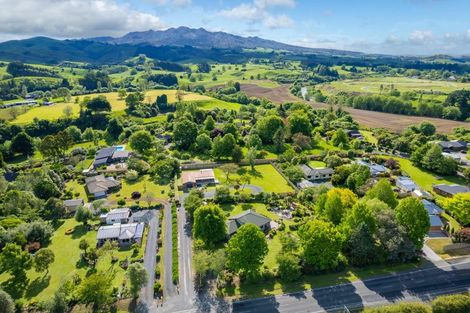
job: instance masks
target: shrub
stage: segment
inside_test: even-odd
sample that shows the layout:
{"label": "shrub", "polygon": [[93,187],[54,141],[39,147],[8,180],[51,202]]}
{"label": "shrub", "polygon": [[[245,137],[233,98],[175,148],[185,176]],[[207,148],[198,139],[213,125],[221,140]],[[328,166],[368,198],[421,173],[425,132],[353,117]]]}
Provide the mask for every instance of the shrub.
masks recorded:
{"label": "shrub", "polygon": [[463,228],[457,231],[453,234],[453,242],[460,243],[470,243],[470,228],[466,227],[468,228]]}
{"label": "shrub", "polygon": [[466,313],[470,312],[470,296],[462,294],[460,295],[456,295],[442,296],[435,299],[432,303],[432,313]]}
{"label": "shrub", "polygon": [[121,198],[121,200],[120,198],[117,202],[118,205],[122,206],[126,204],[126,201],[125,200]]}

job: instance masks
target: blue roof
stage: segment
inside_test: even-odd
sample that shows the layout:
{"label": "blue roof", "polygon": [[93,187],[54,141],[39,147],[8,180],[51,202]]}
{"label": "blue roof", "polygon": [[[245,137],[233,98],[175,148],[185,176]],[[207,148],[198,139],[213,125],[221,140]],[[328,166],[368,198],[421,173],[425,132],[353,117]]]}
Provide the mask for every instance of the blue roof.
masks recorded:
{"label": "blue roof", "polygon": [[428,200],[425,199],[421,200],[421,201],[428,212],[429,215],[438,215],[442,213],[443,211],[444,210],[434,203]]}
{"label": "blue roof", "polygon": [[433,227],[439,226],[442,227],[443,225],[442,221],[439,216],[435,215],[429,215],[430,222],[430,226]]}

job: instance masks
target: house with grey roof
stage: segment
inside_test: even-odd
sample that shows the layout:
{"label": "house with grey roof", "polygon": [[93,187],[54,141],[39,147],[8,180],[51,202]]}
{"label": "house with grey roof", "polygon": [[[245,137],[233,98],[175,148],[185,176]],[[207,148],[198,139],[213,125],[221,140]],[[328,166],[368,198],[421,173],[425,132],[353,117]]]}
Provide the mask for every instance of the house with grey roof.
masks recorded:
{"label": "house with grey roof", "polygon": [[457,194],[462,193],[468,193],[470,192],[470,188],[466,186],[465,186],[454,184],[452,185],[441,184],[437,185],[433,185],[433,190],[437,193],[443,196],[450,197],[452,197]]}
{"label": "house with grey roof", "polygon": [[333,174],[334,174],[334,170],[330,168],[322,167],[324,168],[312,168],[305,164],[301,164],[300,168],[304,174],[304,176],[307,180],[312,181],[323,181],[330,180]]}
{"label": "house with grey roof", "polygon": [[227,233],[229,237],[233,236],[238,230],[241,226],[249,223],[253,224],[257,226],[264,232],[268,232],[271,228],[271,219],[270,219],[251,210],[248,210],[236,216],[230,217],[227,222]]}
{"label": "house with grey roof", "polygon": [[449,152],[447,153],[454,152],[467,152],[468,147],[468,143],[463,141],[453,140],[451,141],[442,141],[438,143],[444,152]]}
{"label": "house with grey roof", "polygon": [[84,203],[83,199],[71,199],[67,200],[63,200],[65,201],[63,203],[67,213],[69,214],[74,213],[77,209],[79,207],[84,205]]}
{"label": "house with grey roof", "polygon": [[373,163],[370,163],[363,160],[356,161],[358,162],[356,163],[360,165],[366,166],[369,168],[371,175],[371,177],[376,177],[380,175],[384,174],[388,172],[387,168],[385,166]]}
{"label": "house with grey roof", "polygon": [[435,203],[425,199],[421,200],[423,204],[428,213],[430,224],[430,231],[439,231],[443,228],[443,223],[440,216],[444,211],[444,210],[437,205]]}
{"label": "house with grey roof", "polygon": [[97,151],[93,164],[93,168],[95,169],[101,166],[107,165],[113,163],[126,161],[130,156],[129,152],[125,150],[123,146],[116,147],[112,146],[114,147],[109,147],[103,148]]}
{"label": "house with grey roof", "polygon": [[100,219],[101,223],[105,223],[109,225],[110,225],[118,223],[125,224],[129,222],[132,214],[131,210],[128,208],[116,208],[118,209],[114,209],[107,213],[103,214],[100,215]]}
{"label": "house with grey roof", "polygon": [[401,176],[397,178],[395,183],[398,188],[399,188],[405,192],[412,192],[415,190],[419,189],[419,186],[409,177],[403,176]]}
{"label": "house with grey roof", "polygon": [[97,236],[97,246],[101,246],[107,241],[117,241],[120,247],[126,247],[136,243],[141,245],[144,232],[145,224],[143,223],[131,223],[129,224],[118,224],[102,226],[98,229]]}
{"label": "house with grey roof", "polygon": [[105,198],[109,192],[119,190],[120,186],[121,186],[120,182],[116,180],[112,177],[106,177],[103,175],[94,176],[85,178],[86,190],[88,194],[93,196],[96,199]]}

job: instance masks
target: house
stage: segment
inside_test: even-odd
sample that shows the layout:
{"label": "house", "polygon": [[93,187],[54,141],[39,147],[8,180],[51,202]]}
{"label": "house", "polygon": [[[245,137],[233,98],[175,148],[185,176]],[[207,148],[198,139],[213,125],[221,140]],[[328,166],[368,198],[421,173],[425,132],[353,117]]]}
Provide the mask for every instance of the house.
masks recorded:
{"label": "house", "polygon": [[430,224],[430,231],[441,231],[443,224],[441,219],[440,216],[443,211],[443,209],[438,206],[434,203],[430,201],[424,199],[420,202],[422,202],[424,206],[428,213]]}
{"label": "house", "polygon": [[93,195],[95,199],[104,198],[107,196],[108,192],[113,191],[119,190],[121,183],[112,177],[106,177],[103,175],[96,175],[98,176],[89,177],[85,178],[86,190],[89,195]]}
{"label": "house", "polygon": [[452,141],[442,141],[438,143],[444,152],[449,152],[447,153],[454,152],[467,152],[468,146],[468,144],[467,143],[463,141],[454,140]]}
{"label": "house", "polygon": [[111,147],[103,148],[97,151],[93,164],[93,168],[95,169],[101,166],[117,162],[124,162],[130,157],[130,153],[128,151],[124,150],[124,146],[116,146]]}
{"label": "house", "polygon": [[64,200],[64,206],[68,214],[74,213],[77,209],[79,207],[84,205],[84,203],[83,199],[72,199],[68,200]]}
{"label": "house", "polygon": [[405,176],[401,176],[396,179],[396,186],[400,188],[402,190],[406,192],[412,192],[419,189],[419,186],[410,178]]}
{"label": "house", "polygon": [[116,223],[125,224],[129,223],[132,213],[130,209],[128,208],[116,208],[118,209],[114,209],[109,212],[105,214],[101,214],[100,217],[100,221],[109,225],[116,224]]}
{"label": "house", "polygon": [[453,184],[453,185],[440,184],[438,185],[433,185],[433,189],[437,194],[448,197],[452,197],[457,194],[462,193],[468,193],[470,192],[470,188],[469,188],[465,186]]}
{"label": "house", "polygon": [[216,184],[219,182],[215,179],[215,175],[213,169],[202,169],[197,171],[187,171],[182,173],[182,184],[184,188],[201,187],[207,185],[211,185]]}
{"label": "house", "polygon": [[142,241],[145,225],[144,223],[132,223],[130,224],[118,224],[102,226],[98,229],[97,236],[97,245],[101,246],[107,241],[117,241],[120,247],[124,247],[129,246],[135,243],[141,245]]}
{"label": "house", "polygon": [[153,216],[152,212],[149,210],[142,210],[134,212],[133,212],[131,216],[131,222],[144,223],[148,223],[151,219]]}
{"label": "house", "polygon": [[247,210],[236,216],[230,217],[227,222],[227,232],[229,237],[235,234],[242,225],[250,223],[255,225],[259,227],[263,232],[268,232],[271,228],[271,221],[270,219],[251,210]]}
{"label": "house", "polygon": [[383,174],[387,173],[387,168],[382,165],[375,164],[371,163],[361,160],[357,161],[357,163],[361,165],[366,166],[369,168],[371,175],[371,177],[376,177]]}
{"label": "house", "polygon": [[300,168],[304,174],[304,175],[307,180],[314,181],[323,180],[327,180],[331,179],[332,175],[334,174],[334,170],[330,168],[312,168],[308,165],[303,164],[299,166],[301,167]]}
{"label": "house", "polygon": [[361,134],[359,130],[348,130],[347,132],[348,136],[352,139],[356,139],[363,140],[364,138],[362,134]]}

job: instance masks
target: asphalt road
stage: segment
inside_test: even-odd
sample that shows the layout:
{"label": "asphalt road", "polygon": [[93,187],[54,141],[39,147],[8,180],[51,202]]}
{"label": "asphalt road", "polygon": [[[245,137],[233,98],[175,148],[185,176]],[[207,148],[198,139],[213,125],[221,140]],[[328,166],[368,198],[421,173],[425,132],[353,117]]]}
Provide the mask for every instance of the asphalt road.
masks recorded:
{"label": "asphalt road", "polygon": [[151,210],[151,217],[148,222],[149,232],[148,230],[147,240],[144,257],[144,266],[147,271],[149,275],[148,283],[144,287],[141,292],[141,301],[148,307],[152,307],[154,300],[154,292],[155,268],[156,262],[157,240],[159,213]]}
{"label": "asphalt road", "polygon": [[164,280],[163,287],[163,295],[164,299],[170,298],[176,294],[176,290],[172,278],[172,246],[173,248],[172,239],[172,222],[171,205],[168,203],[164,203],[164,217],[165,225],[163,242],[164,252],[164,269],[163,276]]}
{"label": "asphalt road", "polygon": [[336,312],[342,309],[345,305],[351,308],[379,305],[401,301],[427,301],[438,295],[465,291],[470,290],[470,263],[468,259],[458,264],[427,268],[394,275],[390,275],[336,286],[314,289],[309,291],[270,297],[234,302],[232,309],[234,313],[269,313],[273,312],[294,313]]}

